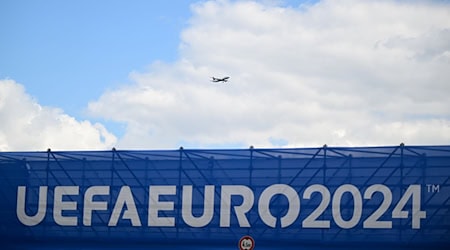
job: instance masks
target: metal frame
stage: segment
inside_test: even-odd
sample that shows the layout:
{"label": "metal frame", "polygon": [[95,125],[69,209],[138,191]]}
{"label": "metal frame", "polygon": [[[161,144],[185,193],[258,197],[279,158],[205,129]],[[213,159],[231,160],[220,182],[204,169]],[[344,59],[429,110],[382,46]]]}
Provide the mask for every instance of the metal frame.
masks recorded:
{"label": "metal frame", "polygon": [[[59,152],[49,150],[45,152],[0,152],[0,205],[7,208],[0,211],[0,217],[14,216],[15,212],[11,193],[15,194],[18,185],[27,185],[27,214],[33,214],[37,207],[38,186],[49,186],[47,213],[45,220],[37,226],[29,227],[14,224],[0,227],[0,234],[29,240],[44,239],[76,240],[81,238],[85,239],[110,241],[125,239],[146,242],[164,241],[179,242],[206,239],[226,242],[235,240],[246,234],[252,235],[256,240],[270,243],[282,240],[288,244],[299,244],[303,242],[336,243],[343,244],[369,242],[388,244],[450,244],[450,146],[406,146],[402,144],[398,146],[376,147],[328,147],[283,149],[262,149],[256,148],[228,150],[213,150],[191,149],[135,151],[128,150]],[[342,229],[334,225],[329,229],[303,229],[300,222],[305,216],[304,211],[310,211],[317,206],[318,199],[313,197],[307,204],[302,204],[301,213],[295,224],[287,228],[271,228],[264,225],[258,215],[256,205],[247,213],[251,228],[239,228],[236,224],[236,218],[232,218],[231,228],[220,228],[218,222],[220,191],[220,185],[246,185],[252,188],[255,194],[255,202],[264,187],[276,183],[283,183],[291,186],[300,194],[311,184],[324,184],[333,192],[339,186],[346,183],[353,184],[362,190],[374,183],[385,183],[391,188],[394,200],[398,200],[409,184],[418,184],[422,186],[421,205],[427,209],[427,217],[419,231],[411,229],[411,220],[393,220],[393,229],[388,230],[362,229],[360,225],[352,229]],[[141,217],[142,227],[131,227],[127,221],[120,221],[118,227],[107,227],[107,212],[96,212],[93,216],[93,226],[84,227],[80,218],[77,227],[63,227],[56,225],[51,216],[53,186],[65,186],[80,185],[80,195],[92,185],[107,185],[112,188],[107,199],[110,211],[121,186],[126,185],[132,187],[138,213],[145,216],[148,208],[148,185],[177,185],[177,196],[169,200],[175,203],[175,213],[166,215],[176,217],[176,228],[147,227],[145,217]],[[194,185],[194,212],[201,213],[205,185],[215,185],[215,196],[214,217],[210,224],[203,228],[191,228],[184,224],[181,219],[182,185]],[[286,212],[286,201],[277,195],[271,203],[279,217]],[[353,208],[353,199],[345,199],[341,209],[342,213],[350,213]],[[363,199],[364,217],[374,210],[375,205]],[[439,185],[440,192],[426,192],[427,185]],[[319,218],[331,220],[331,212],[328,208]],[[68,199],[82,203],[82,198],[69,196]],[[11,218],[7,223],[18,223]]]}

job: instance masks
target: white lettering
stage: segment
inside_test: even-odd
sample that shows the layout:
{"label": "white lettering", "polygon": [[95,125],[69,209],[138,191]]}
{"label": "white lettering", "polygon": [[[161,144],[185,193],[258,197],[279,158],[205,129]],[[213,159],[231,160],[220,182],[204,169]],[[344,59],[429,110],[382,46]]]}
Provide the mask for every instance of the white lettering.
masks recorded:
{"label": "white lettering", "polygon": [[[335,192],[332,201],[332,215],[336,224],[340,227],[346,229],[352,228],[357,225],[361,217],[362,213],[362,198],[360,193],[358,189],[354,186],[349,184],[346,184],[339,187]],[[350,220],[343,220],[341,212],[341,202],[343,194],[348,192],[352,195],[354,204],[353,209],[353,214]]]}
{"label": "white lettering", "polygon": [[92,220],[92,211],[97,210],[107,210],[108,203],[105,201],[95,201],[94,202],[93,197],[97,195],[109,195],[110,191],[110,187],[108,186],[92,186],[86,190],[84,197],[84,202],[83,221],[83,225],[87,226],[91,226]]}
{"label": "white lettering", "polygon": [[175,217],[160,217],[159,214],[160,211],[170,211],[174,210],[174,202],[170,201],[160,201],[159,198],[160,195],[176,195],[176,186],[166,185],[168,186],[149,186],[149,198],[148,221],[148,226],[152,226],[157,227],[157,226],[166,227],[175,227]]}
{"label": "white lettering", "polygon": [[411,218],[412,216],[412,229],[420,229],[420,220],[426,218],[426,211],[421,210],[421,185],[410,185],[397,204],[394,208],[392,212],[392,218],[408,218],[410,211],[404,210],[408,200],[412,199]]}
{"label": "white lettering", "polygon": [[[219,213],[211,226],[230,227],[251,227],[249,217],[258,225],[264,224],[272,228],[280,227],[285,228],[290,226],[299,218],[301,203],[300,198],[311,202],[303,212],[304,218],[301,224],[301,228],[331,228],[331,219],[335,226],[344,229],[354,228],[360,223],[362,228],[393,229],[392,219],[411,219],[411,229],[420,229],[422,219],[426,219],[426,211],[421,209],[421,185],[411,184],[397,202],[393,203],[392,189],[382,184],[373,184],[366,189],[363,196],[356,186],[349,184],[340,185],[332,195],[328,188],[320,183],[305,187],[302,195],[288,184],[273,184],[262,190],[257,201],[257,205],[254,209],[255,195],[251,187],[243,185],[223,185],[219,195],[214,184],[196,188],[192,185],[183,185],[180,192],[177,185],[148,186],[147,226],[152,227],[174,227],[178,220],[184,220],[182,227],[202,228],[211,224],[216,212]],[[117,227],[120,219],[129,220],[132,227],[142,227],[141,217],[143,207],[137,207],[135,197],[130,186],[121,186],[114,202],[115,190],[111,191],[111,186],[92,186],[86,189],[83,197],[78,186],[55,186],[53,192],[46,186],[34,187],[30,193],[26,186],[18,186],[16,213],[18,219],[24,226],[36,226],[44,221],[47,211],[48,202],[53,205],[49,212],[53,214],[54,224],[62,226],[78,226],[79,222],[84,226],[92,226],[93,222],[98,225],[107,226],[105,216],[109,215],[108,227]],[[275,202],[277,198],[285,199],[279,203]],[[47,201],[49,191],[53,196]],[[92,218],[96,210],[96,218]],[[367,202],[363,204],[363,197]],[[81,199],[83,204],[78,205]],[[313,195],[318,192],[320,196]],[[363,213],[365,218],[361,221]],[[262,186],[257,186],[259,191]]]}
{"label": "white lettering", "polygon": [[40,223],[44,218],[46,213],[47,199],[47,192],[48,186],[39,186],[39,195],[38,208],[36,214],[32,216],[27,215],[25,211],[26,190],[26,186],[18,186],[17,201],[16,213],[18,218],[21,223],[27,226],[34,226]]}
{"label": "white lettering", "polygon": [[131,190],[129,186],[123,186],[120,190],[119,194],[109,221],[108,226],[117,226],[118,221],[122,210],[126,203],[126,209],[123,213],[122,218],[131,220],[132,226],[141,226],[141,223],[133,197]]}
{"label": "white lettering", "polygon": [[78,220],[76,216],[63,216],[62,213],[64,210],[68,210],[77,211],[77,201],[63,201],[63,196],[68,195],[79,195],[79,186],[57,186],[54,190],[54,201],[53,216],[55,221],[58,225],[65,226],[77,226]]}
{"label": "white lettering", "polygon": [[392,192],[386,185],[376,184],[369,187],[364,193],[364,199],[371,199],[374,194],[378,192],[383,195],[383,200],[378,209],[373,212],[363,223],[363,228],[392,228],[392,221],[382,221],[378,220],[388,209],[391,204],[392,200]]}
{"label": "white lettering", "polygon": [[250,227],[246,214],[252,207],[254,203],[254,196],[253,192],[249,187],[241,185],[223,185],[221,188],[221,195],[220,218],[220,227],[230,227],[231,207],[231,196],[236,195],[240,195],[243,199],[242,204],[234,206],[234,211],[236,215],[240,227]]}
{"label": "white lettering", "polygon": [[282,184],[275,184],[266,188],[262,193],[259,199],[258,206],[258,211],[261,218],[265,224],[273,228],[277,227],[276,226],[276,217],[273,216],[270,211],[270,202],[273,196],[278,195],[283,195],[287,197],[289,205],[286,215],[281,218],[281,227],[284,228],[290,226],[297,218],[299,214],[300,210],[300,200],[296,192],[293,188],[288,185]]}
{"label": "white lettering", "polygon": [[185,223],[192,227],[203,227],[210,223],[213,217],[214,209],[214,185],[206,185],[204,193],[203,216],[198,217],[193,216],[192,211],[192,198],[193,186],[183,186],[182,207],[182,216]]}
{"label": "white lettering", "polygon": [[310,186],[304,191],[303,196],[304,199],[311,199],[313,193],[320,193],[322,197],[320,204],[314,209],[312,213],[303,220],[302,225],[303,228],[330,228],[330,220],[318,220],[319,217],[323,215],[329,204],[331,195],[327,187],[320,184],[315,184]]}

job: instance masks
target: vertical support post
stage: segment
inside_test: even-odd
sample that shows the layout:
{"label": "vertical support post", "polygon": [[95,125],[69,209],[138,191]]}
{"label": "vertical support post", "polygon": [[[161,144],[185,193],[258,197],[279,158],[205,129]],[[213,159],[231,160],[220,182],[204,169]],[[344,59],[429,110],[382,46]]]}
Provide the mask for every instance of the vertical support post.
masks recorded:
{"label": "vertical support post", "polygon": [[[145,166],[144,164],[145,169],[144,170],[145,180],[143,184],[144,201],[140,211],[142,211],[141,214],[145,214],[144,210],[145,211],[147,211],[148,206],[149,202],[149,187],[150,183],[148,183],[149,177],[149,156],[145,157]],[[143,238],[145,237],[146,229],[144,229],[140,231]]]}
{"label": "vertical support post", "polygon": [[249,149],[250,151],[250,159],[249,172],[250,170],[249,177],[249,185],[252,186],[253,172],[253,153],[254,147],[252,146],[251,145]]}
{"label": "vertical support post", "polygon": [[[115,161],[115,157],[117,152],[115,147],[113,147],[112,150],[112,160],[110,174],[110,193],[109,197],[108,210],[111,210],[112,202],[112,195],[114,188],[113,186],[114,182]],[[108,226],[108,236],[112,235],[111,234],[111,227]]]}
{"label": "vertical support post", "polygon": [[[51,153],[51,149],[49,148],[48,147],[47,153],[47,157],[46,174],[46,185],[50,190],[49,182],[50,164]],[[44,227],[44,237],[47,237],[47,223],[43,223]],[[47,200],[49,195],[47,193]],[[48,203],[48,199],[47,201],[47,205],[49,205]],[[45,218],[44,219],[45,221]]]}
{"label": "vertical support post", "polygon": [[281,183],[281,175],[282,161],[282,157],[280,154],[278,157],[278,183]]}
{"label": "vertical support post", "polygon": [[[209,172],[209,176],[210,180],[214,180],[214,171],[215,163],[214,165],[215,160],[214,156],[210,156],[208,164]],[[213,183],[212,181],[211,183]]]}
{"label": "vertical support post", "polygon": [[[282,156],[280,155],[278,155],[278,177],[277,179],[279,184],[281,184],[281,174],[282,160]],[[278,205],[277,203],[278,209],[278,214],[280,215],[282,211],[281,206],[281,199],[277,199]],[[280,232],[280,227],[277,227],[276,233],[276,237],[279,238]]]}
{"label": "vertical support post", "polygon": [[[422,188],[426,186],[426,173],[427,161],[427,157],[426,153],[424,153],[422,154],[421,155],[422,160],[421,158],[422,165],[421,163],[422,173]],[[424,192],[420,192],[421,194],[421,200],[422,202],[425,201],[425,194]],[[421,234],[422,234],[422,238],[425,238],[425,230],[420,230]],[[424,204],[425,206],[428,204]]]}
{"label": "vertical support post", "polygon": [[[252,185],[253,181],[253,155],[254,147],[252,146],[251,145],[249,149],[250,151],[250,164],[249,169],[250,173],[249,174],[249,185],[251,189],[254,186]],[[248,216],[249,221],[251,221],[252,220],[251,211]],[[247,233],[248,234],[250,234],[250,228],[248,228]]]}
{"label": "vertical support post", "polygon": [[[400,146],[400,195],[402,195],[404,187],[403,179],[404,175],[404,143],[401,143]],[[400,221],[400,227],[401,225],[399,232],[400,241],[402,241],[402,233],[404,225],[403,224],[401,219]]]}
{"label": "vertical support post", "polygon": [[[111,164],[110,179],[110,186],[112,190],[113,187],[114,176],[115,166],[115,159],[116,149],[114,148],[112,148],[112,160]],[[111,205],[111,200],[110,203]],[[111,198],[111,195],[110,196]]]}
{"label": "vertical support post", "polygon": [[401,143],[400,146],[400,164],[401,180],[400,178],[401,182],[401,189],[403,189],[403,185],[404,165],[404,143]]}
{"label": "vertical support post", "polygon": [[323,146],[324,153],[323,168],[323,184],[327,183],[326,182],[326,177],[327,161],[327,146],[325,143]]}
{"label": "vertical support post", "polygon": [[[328,182],[326,182],[326,177],[327,159],[327,144],[325,144],[323,145],[324,155],[323,164],[322,168],[323,172],[323,180],[322,184],[324,185]],[[325,240],[325,234],[324,229],[321,229],[321,234],[322,242],[326,241]]]}
{"label": "vertical support post", "polygon": [[181,215],[181,210],[182,198],[181,194],[182,190],[181,177],[182,170],[183,150],[184,150],[183,147],[180,147],[179,150],[179,161],[178,178],[177,197],[177,205],[176,203],[175,208],[177,211],[177,216],[176,220],[179,219],[177,220],[179,221],[175,221],[176,229],[176,238],[179,239],[179,226]]}
{"label": "vertical support post", "polygon": [[349,159],[349,183],[352,183],[352,173],[353,175],[352,170],[353,172],[352,167],[352,161],[353,157],[352,159],[352,154],[349,154],[348,159],[349,157],[348,161]]}
{"label": "vertical support post", "polygon": [[[86,187],[86,159],[84,156],[82,159],[82,181],[80,189],[80,193],[84,194],[87,188]],[[81,239],[85,227],[79,227],[79,236]],[[83,220],[83,217],[80,219]]]}
{"label": "vertical support post", "polygon": [[84,193],[85,189],[85,185],[86,173],[85,174],[86,170],[86,159],[84,156],[82,159],[82,180],[81,193]]}
{"label": "vertical support post", "polygon": [[26,173],[27,174],[26,177],[26,186],[29,187],[30,187],[30,184],[31,168],[27,162],[27,160],[28,159],[24,158],[22,160],[26,170],[27,170]]}
{"label": "vertical support post", "polygon": [[[116,150],[114,147],[112,150],[113,151],[112,154],[112,159],[110,175],[110,185],[111,189],[113,189],[114,181],[115,164],[115,160]],[[109,204],[112,204],[112,195],[110,195],[110,200]]]}
{"label": "vertical support post", "polygon": [[50,147],[47,151],[47,158],[46,173],[46,184],[48,187],[49,183],[49,179],[50,163],[50,158],[51,150]]}

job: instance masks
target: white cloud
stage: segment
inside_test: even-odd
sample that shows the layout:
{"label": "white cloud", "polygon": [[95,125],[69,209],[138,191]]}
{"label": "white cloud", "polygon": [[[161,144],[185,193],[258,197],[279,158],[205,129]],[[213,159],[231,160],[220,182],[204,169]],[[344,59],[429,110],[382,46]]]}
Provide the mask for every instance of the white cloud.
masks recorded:
{"label": "white cloud", "polygon": [[[277,146],[366,145],[405,144],[450,144],[450,138],[450,31],[450,5],[434,2],[400,1],[325,1],[297,8],[287,8],[247,1],[211,1],[193,5],[190,26],[181,34],[180,59],[173,63],[154,62],[147,72],[135,72],[130,75],[132,83],[103,94],[98,100],[89,104],[89,112],[96,116],[127,124],[127,131],[117,144],[123,148],[171,148],[186,145],[195,147],[242,146],[270,147]],[[212,76],[231,76],[230,84],[212,84],[207,79]]]}
{"label": "white cloud", "polygon": [[78,121],[61,110],[56,108],[41,106],[31,97],[26,93],[24,87],[12,80],[0,80],[0,151],[8,151],[45,150],[49,148],[56,150],[95,149],[109,149],[115,144],[116,140],[115,136],[108,132],[105,127],[98,123],[94,124],[88,121]]}

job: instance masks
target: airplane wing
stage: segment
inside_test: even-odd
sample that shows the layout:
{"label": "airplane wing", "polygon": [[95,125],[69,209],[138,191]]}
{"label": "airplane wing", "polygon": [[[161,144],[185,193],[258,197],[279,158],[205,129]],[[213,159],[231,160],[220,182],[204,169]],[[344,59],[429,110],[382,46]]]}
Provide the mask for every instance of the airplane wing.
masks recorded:
{"label": "airplane wing", "polygon": [[226,76],[228,77],[219,78],[213,77],[211,77],[211,81],[214,82],[227,82],[230,77]]}

